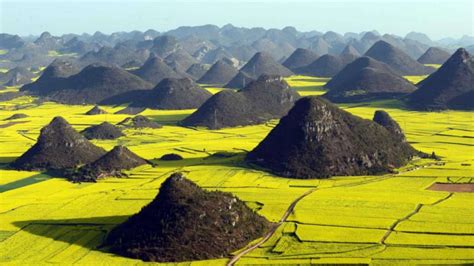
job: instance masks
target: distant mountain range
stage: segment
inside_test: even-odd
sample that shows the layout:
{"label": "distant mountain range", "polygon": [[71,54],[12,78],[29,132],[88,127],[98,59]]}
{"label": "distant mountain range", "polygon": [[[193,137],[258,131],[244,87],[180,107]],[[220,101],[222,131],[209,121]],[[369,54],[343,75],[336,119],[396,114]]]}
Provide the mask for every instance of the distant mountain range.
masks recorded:
{"label": "distant mountain range", "polygon": [[141,66],[149,56],[150,51],[166,61],[178,59],[185,70],[191,65],[197,62],[212,64],[225,57],[234,58],[242,63],[248,61],[256,52],[266,52],[280,62],[289,57],[296,49],[301,48],[307,49],[319,55],[329,54],[338,55],[349,45],[359,54],[363,54],[376,42],[382,40],[387,42],[402,50],[414,59],[418,59],[429,47],[440,47],[451,53],[459,47],[463,47],[472,52],[474,48],[474,36],[464,36],[458,39],[446,38],[439,40],[433,40],[423,33],[412,32],[403,37],[391,34],[381,34],[376,31],[370,31],[358,33],[348,32],[343,34],[330,31],[323,33],[318,31],[302,32],[297,30],[293,27],[286,27],[282,29],[247,28],[237,27],[230,24],[221,27],[213,25],[193,26],[185,26],[165,32],[159,32],[155,30],[123,32],[116,32],[109,34],[105,34],[98,31],[93,34],[64,34],[60,36],[54,36],[47,31],[38,36],[32,36],[22,37],[10,34],[0,34],[0,49],[9,50],[7,54],[0,55],[1,62],[0,67],[23,66],[43,66],[48,64],[53,60],[48,55],[48,51],[54,51],[64,54],[76,54],[84,64],[107,61],[121,66],[125,64],[130,65]]}

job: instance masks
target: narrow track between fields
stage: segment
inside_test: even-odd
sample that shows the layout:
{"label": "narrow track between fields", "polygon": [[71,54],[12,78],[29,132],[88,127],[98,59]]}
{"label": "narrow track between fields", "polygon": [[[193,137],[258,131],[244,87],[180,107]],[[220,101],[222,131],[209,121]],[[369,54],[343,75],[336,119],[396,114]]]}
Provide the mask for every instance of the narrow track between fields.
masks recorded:
{"label": "narrow track between fields", "polygon": [[272,226],[268,233],[264,236],[261,240],[245,249],[233,256],[231,259],[227,264],[229,266],[233,266],[240,258],[259,247],[271,238],[279,227],[285,222],[289,216],[293,211],[297,203],[305,197],[318,189],[316,188],[312,188],[301,195],[292,202],[281,218],[279,222]]}
{"label": "narrow track between fields", "polygon": [[[270,230],[261,240],[254,244],[246,248],[233,256],[227,264],[227,266],[233,266],[241,258],[252,251],[259,247],[271,238],[279,227],[285,222],[289,216],[293,211],[297,203],[305,197],[318,189],[319,188],[315,187],[307,191],[294,200],[290,205],[278,223],[273,226]],[[324,189],[330,189],[338,187],[356,186],[365,184],[370,183],[382,181],[388,178],[391,178],[401,174],[417,170],[421,168],[425,168],[442,163],[443,162],[434,162],[432,163],[427,163],[423,165],[417,165],[415,166],[396,173],[365,181],[357,182],[336,186],[329,187]],[[388,231],[384,236],[381,241],[384,242],[385,240],[391,233],[398,223],[395,223]],[[407,217],[403,217],[406,219],[418,212],[421,207],[420,205],[416,210]],[[451,196],[447,196],[449,197],[441,199],[442,202]],[[436,202],[432,204],[437,204],[440,202]]]}

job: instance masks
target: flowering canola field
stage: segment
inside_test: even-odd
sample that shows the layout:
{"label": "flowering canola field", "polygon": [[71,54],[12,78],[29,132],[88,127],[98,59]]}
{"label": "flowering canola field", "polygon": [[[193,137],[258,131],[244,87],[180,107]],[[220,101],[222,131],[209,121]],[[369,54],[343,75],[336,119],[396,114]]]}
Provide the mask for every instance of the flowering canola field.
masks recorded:
{"label": "flowering canola field", "polygon": [[[414,161],[396,174],[379,176],[337,177],[324,180],[300,180],[277,177],[246,165],[243,161],[245,153],[257,145],[278,121],[272,121],[262,125],[215,130],[178,127],[175,123],[190,114],[193,110],[169,111],[147,110],[142,114],[165,125],[162,129],[128,129],[123,132],[127,135],[116,140],[93,141],[108,150],[118,144],[125,145],[139,155],[147,159],[158,158],[167,153],[177,153],[185,157],[183,161],[167,162],[157,161],[158,167],[142,166],[128,172],[129,178],[108,178],[95,183],[73,184],[62,178],[41,173],[9,170],[7,165],[34,144],[41,128],[57,115],[61,115],[78,130],[103,121],[117,123],[129,115],[112,114],[124,106],[102,106],[109,114],[90,116],[83,115],[93,106],[68,106],[49,102],[39,104],[29,97],[22,97],[11,101],[0,103],[0,263],[10,265],[61,263],[66,264],[118,265],[143,264],[142,261],[125,258],[109,253],[101,244],[108,231],[138,211],[155,197],[161,184],[172,172],[183,171],[192,180],[205,189],[231,192],[243,200],[252,208],[272,221],[278,222],[291,202],[310,189],[316,189],[299,202],[286,221],[268,241],[239,260],[238,264],[338,263],[407,264],[435,263],[439,264],[474,263],[474,196],[470,193],[435,191],[427,190],[434,182],[471,183],[474,177],[474,113],[454,111],[436,112],[419,112],[406,110],[398,101],[384,101],[360,104],[348,104],[340,106],[358,116],[371,119],[375,110],[384,109],[402,126],[409,142],[416,148],[427,153],[435,152],[442,159],[440,163],[424,160]],[[288,79],[289,84],[303,95],[319,95],[325,92],[322,88],[327,79],[296,76]],[[225,265],[229,258],[181,264]],[[29,115],[13,124],[3,120],[16,112]],[[227,158],[211,156],[215,152],[229,152],[235,155]],[[410,77],[414,82],[422,79]]]}

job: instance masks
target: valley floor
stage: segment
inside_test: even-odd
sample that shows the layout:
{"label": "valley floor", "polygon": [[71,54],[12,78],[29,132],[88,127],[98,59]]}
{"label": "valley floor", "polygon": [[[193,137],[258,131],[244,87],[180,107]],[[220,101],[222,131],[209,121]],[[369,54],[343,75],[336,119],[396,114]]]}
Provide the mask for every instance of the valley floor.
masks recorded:
{"label": "valley floor", "polygon": [[[416,148],[427,153],[435,152],[442,161],[418,160],[399,170],[398,174],[379,176],[337,177],[324,180],[300,180],[277,177],[244,164],[242,156],[260,142],[278,121],[273,121],[264,125],[215,130],[178,127],[176,123],[194,110],[172,111],[146,110],[143,114],[165,125],[162,129],[125,130],[126,136],[113,141],[93,141],[108,150],[117,144],[125,145],[139,155],[147,159],[158,158],[167,153],[178,153],[184,157],[183,161],[167,162],[157,161],[158,167],[142,166],[129,172],[129,178],[108,178],[95,183],[73,184],[62,178],[34,172],[8,170],[7,165],[34,144],[41,128],[57,115],[61,115],[78,130],[105,121],[116,123],[124,119],[127,115],[110,114],[124,107],[103,107],[109,114],[90,116],[83,115],[92,106],[69,106],[52,103],[35,104],[28,96],[0,104],[0,264],[43,264],[52,263],[73,264],[144,264],[140,261],[124,258],[107,252],[101,244],[108,231],[138,211],[155,197],[161,184],[173,171],[184,171],[187,177],[206,189],[232,192],[271,221],[277,222],[289,214],[282,224],[268,240],[239,259],[236,264],[340,263],[405,264],[435,263],[439,264],[474,263],[474,197],[472,193],[436,191],[426,189],[435,183],[474,183],[474,113],[452,111],[428,113],[405,110],[398,101],[385,101],[362,104],[340,105],[348,111],[365,118],[371,119],[375,110],[384,109],[402,126],[409,142]],[[291,77],[288,82],[303,95],[320,95],[325,79],[301,77]],[[29,116],[12,125],[2,120],[16,113],[23,113]],[[190,264],[227,264],[229,257],[217,260],[196,262]],[[232,157],[222,158],[210,155],[222,151],[234,153]],[[292,211],[287,213],[290,204],[303,195]]]}

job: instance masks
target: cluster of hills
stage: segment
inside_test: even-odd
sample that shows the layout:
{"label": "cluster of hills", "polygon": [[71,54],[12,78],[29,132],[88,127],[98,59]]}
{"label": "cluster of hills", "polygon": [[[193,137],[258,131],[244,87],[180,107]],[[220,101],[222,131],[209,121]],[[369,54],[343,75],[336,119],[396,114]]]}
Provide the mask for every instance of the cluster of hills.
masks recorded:
{"label": "cluster of hills", "polygon": [[[471,93],[472,57],[466,50],[461,48],[451,56],[442,50],[429,48],[422,57],[426,60],[439,60],[442,56],[443,66],[437,70],[413,59],[399,48],[385,41],[378,41],[363,55],[357,53],[353,47],[348,46],[337,56],[328,54],[320,56],[310,50],[299,48],[282,63],[278,63],[269,53],[259,52],[240,68],[229,58],[220,59],[201,74],[199,79],[175,71],[162,59],[153,53],[141,67],[128,71],[118,66],[101,63],[93,63],[81,69],[77,62],[65,59],[56,59],[45,69],[37,80],[21,87],[22,92],[38,96],[46,99],[68,104],[129,104],[129,108],[122,112],[135,114],[147,108],[158,109],[200,109],[185,121],[182,125],[203,126],[214,128],[259,123],[275,117],[249,106],[261,106],[257,104],[247,104],[249,97],[240,97],[256,90],[247,87],[260,87],[271,94],[271,90],[264,89],[267,82],[258,81],[260,78],[285,77],[297,74],[332,77],[325,87],[329,90],[324,97],[334,102],[354,102],[393,98],[404,98],[410,94],[406,101],[411,108],[420,109],[471,109],[473,104],[469,101]],[[216,86],[241,89],[241,92],[228,91],[220,93],[214,97],[197,83],[212,84]],[[425,80],[416,86],[405,80],[406,75],[431,75]],[[418,96],[425,88],[436,90],[439,95],[433,98]],[[239,113],[239,117],[230,118],[228,111],[233,109],[232,113]],[[234,120],[234,124],[221,121]],[[8,72],[9,73],[22,68],[18,67]],[[445,101],[445,103],[433,103],[433,101]],[[195,68],[197,64],[192,64],[189,68]],[[241,103],[238,107],[234,106],[237,102]],[[246,112],[254,113],[250,117]],[[218,103],[221,107],[213,107]],[[207,112],[206,118],[202,117]]]}
{"label": "cluster of hills", "polygon": [[[212,65],[221,60],[230,61],[234,67],[239,68],[251,60],[256,53],[264,52],[289,69],[294,70],[308,65],[321,56],[330,55],[341,58],[326,57],[316,65],[333,64],[342,64],[351,61],[351,57],[365,54],[375,43],[382,40],[400,49],[410,57],[425,64],[440,64],[447,59],[447,54],[462,46],[472,53],[474,48],[474,37],[466,36],[458,40],[450,39],[434,41],[422,33],[410,33],[403,37],[390,34],[381,34],[375,31],[370,31],[357,33],[349,32],[342,34],[330,31],[324,33],[316,31],[301,32],[292,27],[280,29],[245,28],[228,25],[221,27],[209,25],[191,27],[182,27],[165,32],[159,32],[155,30],[125,32],[84,34],[66,34],[56,37],[47,31],[36,37],[23,37],[4,33],[0,35],[0,48],[9,52],[0,54],[0,68],[14,69],[15,67],[36,68],[48,65],[58,56],[73,59],[80,68],[96,63],[115,65],[128,69],[142,67],[150,57],[158,57],[170,70],[161,65],[164,77],[192,77],[198,81]],[[150,79],[150,72],[142,70],[135,73],[154,85],[161,79],[159,75]],[[288,60],[293,53],[300,48],[310,51],[300,53],[306,62],[299,61],[296,57]],[[300,69],[301,73],[324,75],[335,75],[334,71],[323,72]],[[228,77],[216,80],[206,78],[202,82],[204,83],[229,81]],[[247,74],[257,75],[262,74],[251,69],[246,69]],[[11,73],[8,80],[12,84],[16,83]],[[219,68],[213,71],[218,74]],[[0,78],[1,84],[5,82]]]}
{"label": "cluster of hills", "polygon": [[[254,149],[246,154],[242,164],[289,178],[326,178],[337,176],[379,175],[393,172],[416,157],[429,157],[411,146],[397,122],[384,110],[377,110],[371,120],[361,118],[341,109],[333,103],[362,102],[383,99],[399,99],[409,108],[420,110],[474,109],[474,59],[466,49],[460,48],[453,53],[454,41],[434,42],[424,35],[412,33],[403,38],[374,32],[338,34],[334,32],[299,32],[290,27],[280,30],[255,28],[249,29],[228,25],[221,28],[213,26],[183,27],[163,34],[155,31],[107,34],[53,36],[46,32],[32,42],[9,34],[0,34],[0,47],[9,51],[0,58],[9,71],[0,74],[0,82],[5,86],[22,86],[20,92],[0,94],[8,99],[27,94],[66,104],[128,104],[116,113],[133,115],[116,124],[104,122],[89,127],[78,133],[63,117],[56,117],[42,128],[35,144],[9,165],[12,169],[32,171],[52,171],[74,182],[95,182],[106,177],[126,177],[126,171],[138,167],[161,167],[150,160],[141,157],[123,145],[117,145],[108,151],[96,145],[95,139],[121,142],[121,138],[137,129],[162,130],[162,125],[140,114],[145,108],[170,110],[196,109],[176,126],[216,129],[261,124],[279,118],[278,123]],[[157,195],[147,206],[111,231],[103,243],[110,251],[123,256],[158,262],[179,262],[227,257],[277,227],[254,212],[243,202],[229,193],[204,190],[180,173],[174,173],[162,183]],[[326,93],[320,97],[302,97],[283,79],[294,74],[327,77]],[[96,105],[84,114],[98,118],[107,112]],[[414,85],[403,77],[412,75],[427,75],[423,81]],[[222,91],[214,94],[203,88],[203,84],[222,87]],[[159,161],[184,159],[178,154],[166,154]],[[67,54],[52,61],[51,51]],[[6,119],[11,120],[25,118],[24,114],[18,113]],[[469,49],[470,38],[466,37],[463,44]],[[437,70],[429,64],[441,65]],[[47,66],[42,72],[37,66]],[[31,81],[39,73],[39,79]]]}

